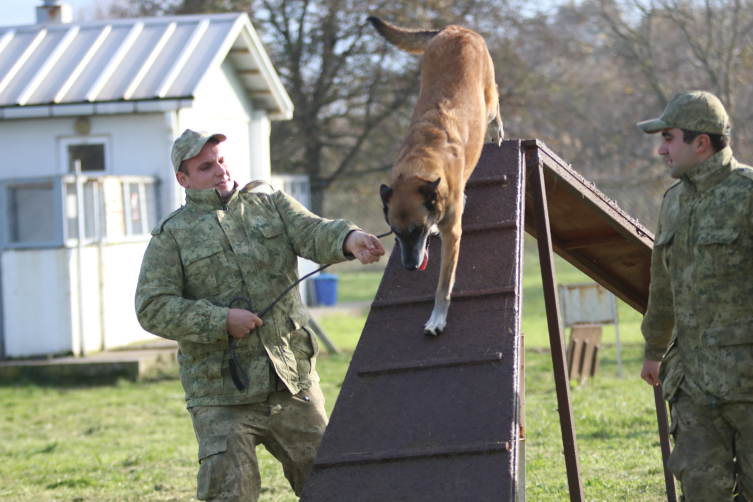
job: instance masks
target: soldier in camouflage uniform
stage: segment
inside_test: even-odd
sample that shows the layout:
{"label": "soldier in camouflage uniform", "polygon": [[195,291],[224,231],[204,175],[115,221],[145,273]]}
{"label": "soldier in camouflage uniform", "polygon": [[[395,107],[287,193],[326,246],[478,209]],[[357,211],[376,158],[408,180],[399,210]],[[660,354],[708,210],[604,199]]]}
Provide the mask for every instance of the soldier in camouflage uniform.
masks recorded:
{"label": "soldier in camouflage uniform", "polygon": [[[315,366],[319,343],[307,323],[309,316],[295,287],[261,319],[239,302],[234,309],[227,306],[234,297],[248,298],[259,312],[297,280],[297,255],[321,263],[338,263],[353,255],[363,263],[376,262],[385,251],[379,240],[344,220],[325,220],[314,215],[289,196],[279,191],[269,195],[250,192],[250,185],[239,191],[219,150],[226,136],[186,130],[173,145],[172,160],[179,184],[186,189],[186,205],[157,223],[143,260],[136,293],[137,316],[144,329],[159,336],[178,341],[180,376],[199,446],[198,500],[257,501],[261,485],[255,450],[260,443],[282,463],[285,474],[296,494],[300,495],[327,422]],[[248,387],[240,392],[231,379],[228,334],[235,340],[237,362],[250,379]]]}
{"label": "soldier in camouflage uniform", "polygon": [[663,140],[658,151],[668,163],[671,176],[680,180],[667,190],[662,203],[652,256],[650,294],[647,312],[642,323],[642,331],[646,341],[644,366],[641,375],[650,385],[662,382],[665,399],[672,405],[671,431],[676,440],[667,465],[681,483],[686,502],[732,502],[735,482],[749,500],[753,494],[753,169],[737,162],[728,144],[730,125],[726,111],[718,98],[706,92],[687,92],[673,97],[660,118],[639,123],[639,128],[648,133],[662,133]]}

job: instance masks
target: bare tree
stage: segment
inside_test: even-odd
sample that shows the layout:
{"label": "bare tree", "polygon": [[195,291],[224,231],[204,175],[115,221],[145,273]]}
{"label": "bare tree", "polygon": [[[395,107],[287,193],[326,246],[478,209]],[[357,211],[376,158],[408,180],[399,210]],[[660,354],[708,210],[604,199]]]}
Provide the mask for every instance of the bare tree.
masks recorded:
{"label": "bare tree", "polygon": [[463,0],[451,2],[440,0],[398,2],[393,0],[360,1],[352,0],[123,0],[111,9],[113,15],[151,15],[239,11],[248,11],[296,108],[292,121],[274,123],[272,131],[272,167],[279,172],[309,174],[311,182],[313,211],[322,215],[325,192],[335,181],[390,170],[408,124],[411,110],[420,86],[420,58],[406,55],[387,45],[366,22],[367,16],[374,13],[397,23],[413,27],[438,28],[452,23],[477,24],[492,33],[499,27],[494,21],[501,18],[500,5],[484,0]]}
{"label": "bare tree", "polygon": [[283,0],[261,0],[256,18],[261,29],[270,42],[271,54],[295,106],[295,116],[292,122],[277,124],[273,131],[273,162],[277,169],[289,172],[304,172],[310,175],[312,186],[312,204],[314,212],[321,214],[323,207],[323,194],[336,180],[390,170],[406,130],[411,110],[420,86],[420,58],[408,56],[387,45],[366,22],[367,14],[374,13],[406,26],[432,28],[475,17],[491,19],[481,14],[490,4],[474,0],[447,3],[441,1],[364,3],[351,0],[299,1]]}
{"label": "bare tree", "polygon": [[749,131],[751,95],[749,84],[753,67],[751,61],[753,42],[753,6],[739,0],[706,0],[699,2],[684,0],[652,0],[645,2],[630,0],[620,3],[616,0],[598,0],[599,17],[594,20],[613,38],[619,57],[638,64],[642,74],[653,90],[658,108],[663,107],[671,95],[680,91],[694,89],[708,90],[720,98],[730,113],[733,124],[733,145],[751,145],[753,131]]}

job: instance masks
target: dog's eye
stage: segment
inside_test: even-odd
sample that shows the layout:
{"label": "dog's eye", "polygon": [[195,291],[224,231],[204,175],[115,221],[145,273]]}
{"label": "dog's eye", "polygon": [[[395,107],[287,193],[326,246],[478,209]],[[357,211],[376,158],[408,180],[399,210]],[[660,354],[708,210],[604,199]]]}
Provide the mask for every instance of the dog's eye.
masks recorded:
{"label": "dog's eye", "polygon": [[395,234],[398,235],[402,235],[402,230],[398,227],[393,227],[392,229]]}

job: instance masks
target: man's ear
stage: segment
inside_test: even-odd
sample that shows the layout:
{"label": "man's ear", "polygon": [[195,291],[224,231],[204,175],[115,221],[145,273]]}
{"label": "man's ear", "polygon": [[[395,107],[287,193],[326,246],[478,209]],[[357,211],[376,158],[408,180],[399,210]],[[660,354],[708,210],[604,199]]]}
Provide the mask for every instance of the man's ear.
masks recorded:
{"label": "man's ear", "polygon": [[189,186],[187,176],[186,174],[180,171],[179,171],[177,172],[176,173],[176,179],[180,186],[187,189]]}
{"label": "man's ear", "polygon": [[697,154],[701,154],[705,153],[709,149],[714,147],[711,144],[711,140],[708,134],[703,133],[698,135],[695,139],[695,151]]}

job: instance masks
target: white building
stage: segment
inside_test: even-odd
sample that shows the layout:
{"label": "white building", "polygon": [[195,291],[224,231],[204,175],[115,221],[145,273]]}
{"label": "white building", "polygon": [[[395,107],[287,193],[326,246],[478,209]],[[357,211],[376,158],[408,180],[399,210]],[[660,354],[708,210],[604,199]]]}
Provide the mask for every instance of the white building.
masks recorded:
{"label": "white building", "polygon": [[270,179],[269,121],[291,119],[293,106],[246,14],[200,15],[71,23],[69,12],[55,0],[45,0],[36,25],[0,28],[0,229],[2,301],[0,357],[23,357],[71,352],[81,354],[124,345],[153,336],[140,329],[134,313],[134,292],[143,253],[156,220],[183,204],[184,193],[175,180],[170,158],[171,145],[185,128],[223,132],[229,139],[222,147],[239,183],[257,179]]}

